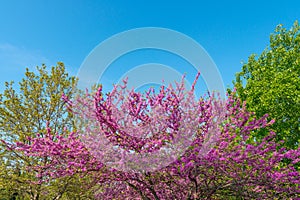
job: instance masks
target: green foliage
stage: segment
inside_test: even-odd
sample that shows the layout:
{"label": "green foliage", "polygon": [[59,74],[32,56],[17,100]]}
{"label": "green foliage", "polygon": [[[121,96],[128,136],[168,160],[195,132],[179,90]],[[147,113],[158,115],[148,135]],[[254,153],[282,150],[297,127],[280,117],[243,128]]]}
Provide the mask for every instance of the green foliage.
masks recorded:
{"label": "green foliage", "polygon": [[[71,98],[74,94],[77,81],[75,77],[69,77],[65,70],[64,63],[59,63],[48,71],[45,65],[37,68],[38,74],[37,74],[26,69],[25,77],[21,80],[18,93],[14,88],[14,82],[5,82],[6,88],[3,94],[0,94],[0,138],[7,143],[23,142],[30,143],[27,139],[28,136],[33,137],[42,137],[45,132],[47,122],[49,122],[49,127],[54,129],[55,132],[62,133],[64,128],[71,131],[74,126],[71,113],[67,109],[64,102],[61,98],[63,93]],[[0,196],[6,199],[50,199],[48,198],[56,199],[60,198],[69,192],[73,195],[79,194],[78,185],[70,183],[78,182],[79,177],[74,177],[67,179],[56,180],[46,184],[44,183],[36,185],[31,184],[32,181],[38,181],[44,177],[38,178],[36,176],[37,171],[28,171],[27,167],[31,165],[38,165],[41,163],[45,164],[49,160],[36,160],[12,149],[7,149],[4,143],[0,143]],[[76,189],[72,186],[77,185]]]}
{"label": "green foliage", "polygon": [[[237,91],[237,95],[243,100],[247,101],[247,107],[250,111],[254,111],[259,118],[268,112],[269,117],[275,119],[276,121],[271,128],[274,129],[277,134],[277,141],[283,140],[287,142],[285,145],[288,149],[295,148],[299,145],[300,139],[300,128],[299,124],[300,120],[300,28],[297,20],[289,31],[281,25],[277,26],[275,33],[271,34],[269,47],[264,50],[260,56],[252,55],[249,58],[247,63],[242,66],[242,71],[236,74],[236,78],[234,85]],[[265,134],[265,131],[260,131],[254,136],[257,140],[261,139]]]}
{"label": "green foliage", "polygon": [[6,88],[3,94],[0,95],[1,100],[0,103],[0,128],[1,132],[5,134],[6,139],[13,139],[24,140],[26,136],[32,136],[45,130],[46,126],[46,122],[51,122],[50,126],[54,128],[56,132],[63,129],[62,128],[72,125],[63,101],[61,101],[62,92],[71,96],[75,82],[75,77],[69,78],[62,63],[58,63],[57,67],[52,67],[51,74],[46,71],[46,66],[38,67],[39,75],[26,69],[25,77],[20,83],[20,93],[18,94],[13,87],[13,82],[6,82]]}

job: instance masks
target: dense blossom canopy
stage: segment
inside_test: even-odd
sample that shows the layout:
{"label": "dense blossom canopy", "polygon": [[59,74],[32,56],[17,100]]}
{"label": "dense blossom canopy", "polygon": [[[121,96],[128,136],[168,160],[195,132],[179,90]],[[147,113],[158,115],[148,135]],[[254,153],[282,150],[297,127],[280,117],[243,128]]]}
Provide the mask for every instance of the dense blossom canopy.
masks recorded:
{"label": "dense blossom canopy", "polygon": [[[226,198],[263,199],[278,199],[297,198],[300,191],[300,174],[294,166],[300,159],[300,149],[290,150],[279,148],[274,139],[276,133],[270,130],[268,135],[260,142],[254,142],[248,138],[252,131],[270,126],[274,121],[267,121],[267,114],[259,119],[245,109],[245,104],[230,96],[224,101],[214,97],[196,99],[193,94],[195,82],[189,92],[184,88],[183,81],[174,88],[170,86],[166,88],[162,86],[158,94],[151,90],[144,94],[126,90],[126,79],[123,85],[114,87],[113,91],[104,97],[101,86],[95,95],[87,93],[85,97],[79,97],[72,101],[64,96],[69,108],[82,119],[89,121],[82,130],[68,134],[55,133],[48,127],[46,137],[30,137],[26,143],[8,144],[11,148],[15,147],[29,156],[40,158],[48,158],[50,162],[36,166],[31,166],[29,170],[34,170],[40,179],[36,184],[57,178],[79,174],[83,176],[90,175],[93,179],[93,185],[99,185],[95,191],[95,198],[102,199],[221,199]],[[157,155],[157,163],[149,163],[153,157],[145,155]],[[107,141],[115,148],[104,149]],[[171,147],[182,148],[178,152]],[[109,162],[109,156],[117,155]],[[166,158],[168,163],[164,162],[161,158]],[[280,162],[284,159],[289,162]],[[138,162],[134,159],[141,158]]]}

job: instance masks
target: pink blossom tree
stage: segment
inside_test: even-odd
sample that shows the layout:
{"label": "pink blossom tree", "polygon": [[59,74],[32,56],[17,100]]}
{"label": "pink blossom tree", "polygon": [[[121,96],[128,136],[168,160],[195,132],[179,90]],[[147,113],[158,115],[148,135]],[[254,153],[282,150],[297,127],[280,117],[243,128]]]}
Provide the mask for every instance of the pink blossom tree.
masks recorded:
{"label": "pink blossom tree", "polygon": [[[73,112],[85,125],[80,131],[69,134],[54,133],[48,127],[46,137],[27,138],[31,143],[22,143],[12,144],[8,146],[24,152],[29,156],[51,159],[46,165],[31,166],[29,170],[35,170],[40,177],[44,177],[43,181],[78,174],[82,176],[90,176],[93,180],[93,185],[99,185],[95,191],[95,198],[102,199],[219,199],[227,198],[250,199],[280,199],[297,198],[300,192],[300,176],[294,165],[300,161],[300,149],[294,150],[286,150],[282,148],[274,141],[275,134],[271,129],[268,135],[260,142],[254,142],[248,138],[254,130],[267,127],[274,122],[267,120],[267,115],[257,120],[254,114],[247,111],[244,103],[230,96],[224,101],[214,97],[196,99],[193,94],[198,75],[190,90],[186,90],[183,81],[174,87],[170,86],[166,88],[162,86],[158,94],[152,88],[144,94],[126,90],[127,79],[123,85],[115,86],[113,90],[104,97],[101,86],[94,95],[88,93],[83,97],[79,97],[72,101],[64,96],[63,98]],[[280,162],[284,159],[290,162]]]}

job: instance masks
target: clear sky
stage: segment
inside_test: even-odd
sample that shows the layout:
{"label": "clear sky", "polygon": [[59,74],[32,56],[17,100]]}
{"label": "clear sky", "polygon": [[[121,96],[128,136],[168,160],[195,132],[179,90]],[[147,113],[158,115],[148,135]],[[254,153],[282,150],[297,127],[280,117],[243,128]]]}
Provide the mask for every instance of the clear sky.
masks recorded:
{"label": "clear sky", "polygon": [[[216,64],[222,76],[225,86],[230,86],[235,74],[241,69],[241,61],[247,61],[248,56],[253,53],[260,54],[267,45],[270,33],[274,31],[276,25],[281,24],[288,28],[300,17],[300,1],[259,1],[255,0],[249,1],[200,1],[172,1],[154,0],[148,1],[138,0],[134,1],[116,0],[65,0],[61,1],[55,0],[29,0],[25,1],[5,0],[0,0],[0,91],[3,91],[4,82],[12,80],[19,81],[23,76],[26,67],[33,69],[42,63],[50,66],[59,61],[64,62],[71,75],[76,75],[79,68],[87,55],[100,43],[111,36],[120,32],[135,28],[146,27],[162,27],[178,31],[192,38],[204,47]],[[145,51],[143,57],[138,53],[133,57],[124,58],[119,60],[126,70],[144,62],[160,62],[171,65],[175,62],[165,54],[164,61],[160,60],[156,52]],[[132,63],[132,59],[140,60],[138,63]]]}

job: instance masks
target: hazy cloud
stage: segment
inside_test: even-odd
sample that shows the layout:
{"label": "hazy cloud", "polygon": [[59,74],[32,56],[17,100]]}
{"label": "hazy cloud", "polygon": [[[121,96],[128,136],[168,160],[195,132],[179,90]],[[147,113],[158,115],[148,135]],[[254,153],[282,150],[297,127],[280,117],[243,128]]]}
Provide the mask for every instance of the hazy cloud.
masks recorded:
{"label": "hazy cloud", "polygon": [[29,50],[23,47],[18,47],[11,44],[5,43],[7,44],[0,44],[0,67],[1,71],[6,70],[4,71],[9,71],[13,70],[14,71],[21,68],[23,69],[26,67],[31,67],[35,66],[40,65],[43,63],[49,63],[49,60],[45,57],[40,54],[40,52],[36,51]]}
{"label": "hazy cloud", "polygon": [[13,80],[17,83],[24,75],[25,69],[28,68],[31,70],[35,71],[36,66],[39,66],[44,63],[48,65],[50,64],[50,61],[38,51],[35,51],[27,49],[23,47],[19,47],[8,43],[3,43],[5,44],[0,44],[0,91],[2,91],[3,90],[4,82]]}

